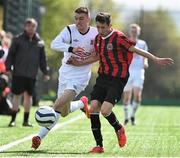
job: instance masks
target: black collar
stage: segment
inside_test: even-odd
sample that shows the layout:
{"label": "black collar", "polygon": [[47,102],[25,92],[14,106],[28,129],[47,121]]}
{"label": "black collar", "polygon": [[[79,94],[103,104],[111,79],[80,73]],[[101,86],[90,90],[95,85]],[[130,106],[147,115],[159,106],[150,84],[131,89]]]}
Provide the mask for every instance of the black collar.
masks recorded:
{"label": "black collar", "polygon": [[88,33],[90,29],[90,26],[87,31],[85,33],[81,33],[80,31],[78,32],[82,35],[84,35]]}
{"label": "black collar", "polygon": [[[32,39],[33,40],[38,40],[38,36],[37,33],[35,33]],[[24,37],[28,39],[29,39],[29,37],[26,31],[24,31],[23,34]]]}

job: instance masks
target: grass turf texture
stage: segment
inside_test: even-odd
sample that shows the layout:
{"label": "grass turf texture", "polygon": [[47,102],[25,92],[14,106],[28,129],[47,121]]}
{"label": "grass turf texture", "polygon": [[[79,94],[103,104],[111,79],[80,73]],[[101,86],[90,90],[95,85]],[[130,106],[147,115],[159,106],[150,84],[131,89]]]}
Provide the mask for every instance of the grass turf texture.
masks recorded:
{"label": "grass turf texture", "polygon": [[[157,157],[161,156],[165,157],[172,156],[180,157],[180,126],[179,119],[180,107],[176,106],[167,107],[159,106],[141,106],[137,114],[137,126],[132,126],[129,124],[125,127],[128,141],[126,147],[120,149],[118,146],[117,139],[113,129],[103,117],[101,117],[102,125],[102,131],[104,142],[105,153],[101,154],[97,154],[93,155],[88,153],[89,149],[95,145],[93,137],[90,130],[90,124],[89,119],[84,118],[77,121],[62,128],[56,130],[51,133],[43,140],[41,145],[37,151],[31,151],[31,141],[28,141],[13,147],[10,149],[1,153],[0,152],[0,157],[12,157],[10,156],[27,157],[89,157],[93,156],[98,157],[123,157],[129,156],[131,157],[136,156],[151,157],[155,156]],[[38,132],[39,127],[36,123],[34,119],[34,113],[37,108],[33,108],[30,121],[34,124],[33,128],[22,127],[23,111],[22,109],[17,118],[17,126],[13,128],[8,128],[7,125],[9,123],[10,117],[0,116],[0,146],[22,138],[28,135],[33,134]],[[113,109],[118,118],[122,122],[123,120],[123,111],[122,107],[117,106]],[[61,119],[59,123],[64,122],[82,113],[79,111],[71,114],[68,117]]]}

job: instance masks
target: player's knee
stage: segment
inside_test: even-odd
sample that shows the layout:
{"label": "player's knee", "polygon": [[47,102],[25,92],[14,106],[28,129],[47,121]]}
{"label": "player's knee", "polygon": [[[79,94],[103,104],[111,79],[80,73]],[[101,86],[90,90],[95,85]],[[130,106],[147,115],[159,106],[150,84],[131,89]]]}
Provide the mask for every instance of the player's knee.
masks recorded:
{"label": "player's knee", "polygon": [[105,108],[101,108],[101,113],[105,118],[108,114],[109,116],[109,114],[111,111],[109,109]]}
{"label": "player's knee", "polygon": [[92,106],[91,106],[89,110],[91,114],[92,113],[95,113],[96,112],[96,108]]}
{"label": "player's knee", "polygon": [[65,112],[67,113],[63,112],[61,112],[61,116],[64,117],[65,117],[70,113]]}
{"label": "player's knee", "polygon": [[18,112],[19,107],[18,106],[16,107],[12,107],[12,109],[11,110],[15,112]]}
{"label": "player's knee", "polygon": [[94,104],[91,104],[90,111],[90,113],[95,113],[100,111],[98,106]]}
{"label": "player's knee", "polygon": [[124,99],[123,101],[123,105],[127,106],[128,104],[129,106],[130,102],[128,99]]}
{"label": "player's knee", "polygon": [[138,98],[137,103],[140,104],[141,102],[141,98]]}
{"label": "player's knee", "polygon": [[138,96],[134,97],[135,102],[137,103],[141,103],[141,96]]}

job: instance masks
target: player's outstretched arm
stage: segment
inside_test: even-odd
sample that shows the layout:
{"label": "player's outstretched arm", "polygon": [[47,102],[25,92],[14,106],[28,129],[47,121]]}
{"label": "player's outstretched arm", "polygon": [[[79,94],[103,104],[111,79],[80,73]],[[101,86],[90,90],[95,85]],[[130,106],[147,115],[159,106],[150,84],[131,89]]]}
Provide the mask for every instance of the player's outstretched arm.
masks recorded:
{"label": "player's outstretched arm", "polygon": [[50,46],[51,48],[52,49],[59,52],[71,52],[72,50],[72,48],[70,44],[70,34],[66,26],[52,41]]}
{"label": "player's outstretched arm", "polygon": [[72,53],[76,55],[81,57],[86,56],[87,56],[84,49],[83,48],[79,46],[75,47],[72,47],[70,44],[70,35],[68,29],[67,31],[67,27],[66,27],[55,37],[56,38],[52,40],[51,45],[51,49],[52,49],[59,52],[67,52]]}
{"label": "player's outstretched arm", "polygon": [[99,60],[99,56],[95,53],[92,54],[92,55],[85,59],[80,61],[76,60],[77,59],[72,56],[68,59],[67,64],[73,65],[76,66],[81,66],[93,63]]}
{"label": "player's outstretched arm", "polygon": [[173,64],[174,62],[174,60],[170,58],[161,58],[154,55],[149,52],[138,48],[133,46],[132,45],[129,49],[129,51],[130,51],[137,54],[147,58],[153,61],[157,64],[162,66],[169,65]]}

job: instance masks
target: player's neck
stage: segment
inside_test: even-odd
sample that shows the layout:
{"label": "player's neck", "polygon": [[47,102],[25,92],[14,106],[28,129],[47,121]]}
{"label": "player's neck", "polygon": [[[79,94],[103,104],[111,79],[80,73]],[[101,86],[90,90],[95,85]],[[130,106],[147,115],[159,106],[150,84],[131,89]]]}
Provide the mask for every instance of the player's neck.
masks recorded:
{"label": "player's neck", "polygon": [[114,30],[112,29],[110,29],[107,33],[106,35],[100,37],[102,37],[102,39],[105,39],[111,36]]}
{"label": "player's neck", "polygon": [[130,37],[130,39],[134,41],[138,41],[138,38],[136,37]]}
{"label": "player's neck", "polygon": [[90,27],[88,26],[89,27],[79,30],[81,29],[77,30],[82,34],[85,34],[89,31]]}
{"label": "player's neck", "polygon": [[105,33],[107,34],[104,34],[103,38],[104,36],[104,38],[110,35],[113,31],[113,29],[111,28]]}

